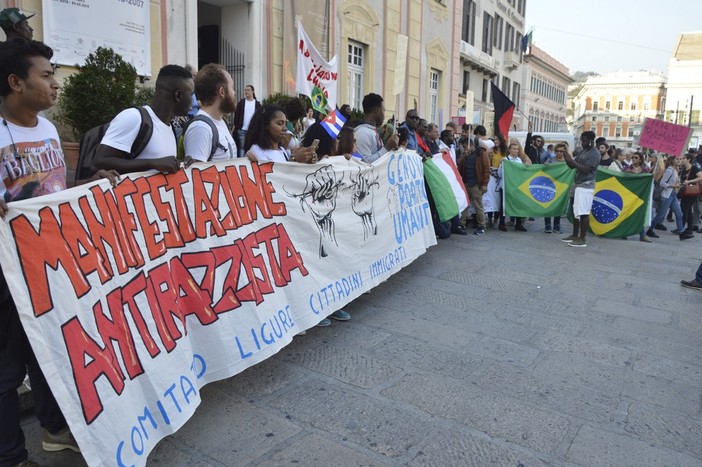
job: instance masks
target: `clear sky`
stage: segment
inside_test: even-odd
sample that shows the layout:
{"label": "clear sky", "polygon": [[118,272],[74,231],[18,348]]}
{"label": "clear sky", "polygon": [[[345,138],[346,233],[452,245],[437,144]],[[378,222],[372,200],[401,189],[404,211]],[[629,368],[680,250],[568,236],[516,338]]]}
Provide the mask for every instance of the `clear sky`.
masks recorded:
{"label": "clear sky", "polygon": [[534,26],[533,43],[553,57],[568,66],[571,74],[577,71],[594,71],[601,74],[617,71],[659,70],[667,74],[667,65],[680,32],[702,31],[702,0],[590,0],[586,1],[560,0],[526,0],[526,32]]}

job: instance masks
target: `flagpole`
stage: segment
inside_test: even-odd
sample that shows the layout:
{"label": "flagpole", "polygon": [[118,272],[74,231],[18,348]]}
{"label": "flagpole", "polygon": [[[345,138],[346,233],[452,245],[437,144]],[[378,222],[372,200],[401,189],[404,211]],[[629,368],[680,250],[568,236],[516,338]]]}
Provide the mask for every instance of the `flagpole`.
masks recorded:
{"label": "flagpole", "polygon": [[520,108],[515,106],[516,110],[525,117],[526,117],[528,121],[529,119],[529,117],[525,114],[522,112]]}

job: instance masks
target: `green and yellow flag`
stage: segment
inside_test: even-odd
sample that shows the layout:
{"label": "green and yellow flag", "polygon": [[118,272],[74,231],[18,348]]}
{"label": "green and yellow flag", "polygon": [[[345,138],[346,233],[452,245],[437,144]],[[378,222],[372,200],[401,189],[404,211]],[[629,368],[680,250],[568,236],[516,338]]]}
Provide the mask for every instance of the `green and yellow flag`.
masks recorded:
{"label": "green and yellow flag", "polygon": [[314,85],[310,98],[313,109],[323,114],[327,114],[326,105],[327,107],[327,100],[324,95],[323,91],[318,87]]}
{"label": "green and yellow flag", "polygon": [[574,171],[568,167],[565,163],[539,164],[528,166],[515,162],[504,160],[503,167],[505,215],[519,217],[553,217],[565,214],[568,208],[569,200],[569,190],[574,178]]}
{"label": "green and yellow flag", "polygon": [[607,169],[598,168],[594,197],[590,219],[590,230],[596,235],[605,237],[618,238],[639,234],[643,229],[650,210],[650,205],[652,185],[652,175],[615,172]]}

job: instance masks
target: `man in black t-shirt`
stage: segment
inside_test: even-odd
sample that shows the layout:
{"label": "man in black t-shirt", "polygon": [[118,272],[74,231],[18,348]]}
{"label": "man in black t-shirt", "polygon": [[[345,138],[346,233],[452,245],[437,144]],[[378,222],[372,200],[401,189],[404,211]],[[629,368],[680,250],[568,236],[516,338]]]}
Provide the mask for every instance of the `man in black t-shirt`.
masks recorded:
{"label": "man in black t-shirt", "polygon": [[615,161],[608,153],[609,147],[606,142],[601,142],[597,147],[601,157],[599,165],[601,166],[608,167]]}

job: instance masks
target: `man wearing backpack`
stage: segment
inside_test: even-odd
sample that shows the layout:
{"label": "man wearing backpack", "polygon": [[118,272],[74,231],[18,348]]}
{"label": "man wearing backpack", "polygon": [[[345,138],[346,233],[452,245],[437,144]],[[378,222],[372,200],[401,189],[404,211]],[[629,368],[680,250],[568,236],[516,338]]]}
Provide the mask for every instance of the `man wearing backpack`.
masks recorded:
{"label": "man wearing backpack", "polygon": [[161,172],[174,173],[179,170],[180,164],[176,157],[177,151],[177,143],[170,122],[175,116],[186,115],[191,108],[194,88],[192,76],[185,68],[177,65],[165,65],[159,72],[155,86],[155,93],[150,106],[145,106],[153,125],[150,139],[139,154],[134,154],[132,149],[142,126],[142,119],[139,108],[129,108],[119,113],[111,122],[97,150],[94,162],[95,168],[106,169],[113,169],[123,174],[154,169]]}
{"label": "man wearing backpack", "polygon": [[[471,152],[471,141],[469,137],[461,138],[462,154],[459,164],[461,168],[461,173],[464,184],[468,193],[471,204],[475,210],[476,216],[477,227],[474,234],[479,236],[485,234],[486,223],[483,202],[483,196],[487,191],[488,184],[490,180],[490,158],[494,145],[490,140],[479,140],[479,147],[475,150]],[[467,229],[466,211],[462,216],[462,222]]]}
{"label": "man wearing backpack", "polygon": [[195,78],[195,92],[202,104],[201,108],[187,124],[184,130],[182,145],[187,164],[189,158],[195,161],[216,161],[233,159],[237,157],[237,146],[224,121],[223,116],[236,110],[235,92],[233,88],[233,81],[230,75],[222,65],[216,64],[207,64],[200,69]]}
{"label": "man wearing backpack", "polygon": [[[0,44],[0,160],[4,161],[0,166],[0,217],[4,218],[8,210],[7,203],[60,191],[66,188],[66,169],[58,133],[53,124],[39,114],[55,104],[59,87],[50,60],[53,55],[52,49],[40,42],[14,38]],[[80,451],[43,375],[20,320],[19,314],[1,269],[0,270],[0,466],[12,465],[39,466],[28,459],[24,436],[20,423],[20,402],[17,391],[28,373],[36,415],[43,429],[42,446],[45,451],[59,451],[67,449]],[[119,174],[99,170],[91,179],[108,178],[114,185]]]}

